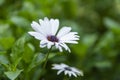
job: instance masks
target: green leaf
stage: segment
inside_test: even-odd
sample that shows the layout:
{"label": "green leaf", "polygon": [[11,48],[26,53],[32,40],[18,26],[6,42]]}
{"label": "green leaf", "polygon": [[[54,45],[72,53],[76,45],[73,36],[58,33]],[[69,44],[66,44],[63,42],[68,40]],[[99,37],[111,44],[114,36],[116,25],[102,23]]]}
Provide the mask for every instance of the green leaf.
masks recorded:
{"label": "green leaf", "polygon": [[41,53],[36,53],[38,54],[35,54],[31,63],[29,66],[28,71],[29,71],[33,68],[41,64],[45,59],[44,60],[45,56],[45,55]]}
{"label": "green leaf", "polygon": [[92,46],[92,44],[96,41],[97,37],[97,35],[93,34],[89,35],[85,35],[87,36],[83,37],[82,43],[87,46],[90,47],[88,46]]}
{"label": "green leaf", "polygon": [[[109,31],[105,33],[101,38],[101,39],[94,49],[96,51],[94,52],[104,51],[103,48],[109,49],[108,50],[108,52],[111,52],[112,48],[112,46],[115,42],[114,41],[114,36],[112,32]],[[102,49],[102,50],[101,51],[101,49]],[[106,52],[105,51],[105,53],[106,53]]]}
{"label": "green leaf", "polygon": [[[12,47],[15,40],[14,37],[4,37],[0,38],[0,47],[1,47],[6,50],[7,49],[11,48]],[[7,45],[6,46],[6,44],[7,44]]]}
{"label": "green leaf", "polygon": [[[4,33],[5,30],[6,32],[9,27],[9,24],[0,24],[0,34]],[[0,37],[1,37],[1,36],[0,35]]]}
{"label": "green leaf", "polygon": [[30,22],[26,19],[24,17],[16,16],[12,16],[11,18],[11,22],[16,25],[20,27],[22,27],[26,29],[28,25],[29,27],[30,25],[29,26]]}
{"label": "green leaf", "polygon": [[105,18],[104,21],[104,23],[107,27],[109,29],[113,32],[119,34],[120,34],[120,26],[119,22],[113,20],[108,18]]}
{"label": "green leaf", "polygon": [[23,60],[27,63],[31,62],[32,59],[34,54],[35,49],[33,45],[29,43],[25,45],[24,50],[23,56]]}
{"label": "green leaf", "polygon": [[8,71],[4,73],[10,80],[15,80],[20,74],[23,70],[18,70],[18,69],[15,71]]}
{"label": "green leaf", "polygon": [[14,67],[15,69],[21,60],[22,58],[22,57],[20,57],[16,59],[13,65]]}
{"label": "green leaf", "polygon": [[109,18],[105,18],[104,20],[104,24],[108,27],[106,28],[113,29],[120,29],[120,26],[119,28],[120,24],[113,20]]}
{"label": "green leaf", "polygon": [[0,54],[4,54],[8,52],[6,51],[0,51]]}
{"label": "green leaf", "polygon": [[0,6],[6,1],[4,0],[0,0]]}
{"label": "green leaf", "polygon": [[26,41],[27,42],[29,40],[29,36],[25,34],[26,35],[24,35],[16,41],[16,42],[12,48],[11,58],[14,63],[15,61],[15,60],[19,58],[20,56],[21,58],[24,51],[24,46]]}
{"label": "green leaf", "polygon": [[0,55],[0,64],[7,65],[9,62],[7,56],[3,55]]}
{"label": "green leaf", "polygon": [[96,61],[95,66],[101,69],[106,68],[104,69],[109,68],[112,66],[112,65],[110,61],[99,61],[101,62],[97,62]]}

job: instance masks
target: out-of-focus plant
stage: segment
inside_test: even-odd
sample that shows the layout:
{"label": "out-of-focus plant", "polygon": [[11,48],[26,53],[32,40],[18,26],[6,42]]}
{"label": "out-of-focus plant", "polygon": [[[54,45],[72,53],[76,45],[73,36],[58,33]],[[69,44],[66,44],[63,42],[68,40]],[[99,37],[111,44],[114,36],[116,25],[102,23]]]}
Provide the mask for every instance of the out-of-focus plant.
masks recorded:
{"label": "out-of-focus plant", "polygon": [[[84,77],[76,77],[78,78],[71,77],[71,79],[69,80],[119,80],[120,78],[119,73],[120,75],[120,66],[119,62],[120,56],[120,35],[119,37],[120,31],[119,32],[120,22],[120,1],[118,0],[0,0],[0,79],[3,80],[10,80],[6,77],[8,77],[11,79],[34,80],[43,80],[41,79],[50,80],[62,80],[64,75],[62,74],[61,73],[58,77],[55,71],[51,70],[51,64],[54,63],[65,63],[69,65],[73,65],[77,67],[78,69],[82,69],[84,72]],[[50,53],[46,68],[46,69],[42,71],[42,66],[38,64],[42,64],[45,60],[44,59],[45,55],[44,53],[48,52],[44,49],[39,48],[39,42],[28,35],[27,32],[31,30],[30,23],[34,20],[38,20],[44,17],[47,16],[50,18],[59,18],[60,22],[61,22],[60,26],[66,25],[67,26],[71,26],[73,30],[74,31],[78,32],[81,37],[78,45],[72,45],[70,44],[69,46],[71,50],[71,54],[66,54],[69,52],[66,52],[63,54],[59,52],[55,49]]]}

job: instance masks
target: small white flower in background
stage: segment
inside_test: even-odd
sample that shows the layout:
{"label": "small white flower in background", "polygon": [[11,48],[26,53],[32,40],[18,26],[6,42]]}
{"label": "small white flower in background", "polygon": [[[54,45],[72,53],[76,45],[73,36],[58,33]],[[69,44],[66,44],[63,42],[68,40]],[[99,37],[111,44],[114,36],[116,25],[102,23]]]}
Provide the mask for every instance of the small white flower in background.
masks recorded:
{"label": "small white flower in background", "polygon": [[53,65],[52,69],[57,70],[58,70],[57,75],[58,75],[63,72],[64,72],[65,76],[66,75],[68,74],[70,78],[72,75],[76,77],[79,76],[83,76],[83,72],[73,67],[71,67],[65,64],[61,63],[62,64],[53,64]]}
{"label": "small white flower in background", "polygon": [[39,23],[38,23],[34,21],[33,21],[31,25],[32,27],[35,31],[36,32],[32,31],[28,32],[30,35],[35,37],[36,39],[41,40],[40,43],[40,47],[42,48],[47,46],[48,49],[50,49],[52,45],[56,45],[54,46],[59,49],[60,53],[61,52],[64,50],[61,48],[65,48],[66,51],[67,49],[70,53],[70,51],[69,47],[64,43],[70,43],[75,44],[79,43],[75,40],[79,40],[79,36],[77,34],[79,33],[75,32],[69,32],[71,31],[71,27],[67,27],[65,26],[58,31],[59,27],[59,20],[57,19],[51,19],[49,20],[46,16],[43,21],[41,18],[39,21]]}

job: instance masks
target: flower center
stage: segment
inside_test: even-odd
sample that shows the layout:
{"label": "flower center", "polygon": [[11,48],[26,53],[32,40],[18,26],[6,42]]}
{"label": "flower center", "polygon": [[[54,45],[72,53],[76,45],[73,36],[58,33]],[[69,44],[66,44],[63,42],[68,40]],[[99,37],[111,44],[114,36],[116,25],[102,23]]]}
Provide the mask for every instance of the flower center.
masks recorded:
{"label": "flower center", "polygon": [[57,37],[52,35],[50,36],[48,36],[47,39],[52,42],[58,42],[59,41]]}
{"label": "flower center", "polygon": [[70,71],[72,71],[70,67],[66,67],[63,69]]}

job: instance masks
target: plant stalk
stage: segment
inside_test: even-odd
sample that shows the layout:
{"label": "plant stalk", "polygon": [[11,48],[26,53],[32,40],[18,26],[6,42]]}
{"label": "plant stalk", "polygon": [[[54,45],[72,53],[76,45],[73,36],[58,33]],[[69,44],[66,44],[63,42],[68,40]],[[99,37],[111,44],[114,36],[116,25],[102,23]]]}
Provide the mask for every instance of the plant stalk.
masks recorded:
{"label": "plant stalk", "polygon": [[48,59],[50,51],[51,51],[52,47],[48,50],[48,51],[46,55],[45,62],[43,66],[44,70],[45,69]]}

